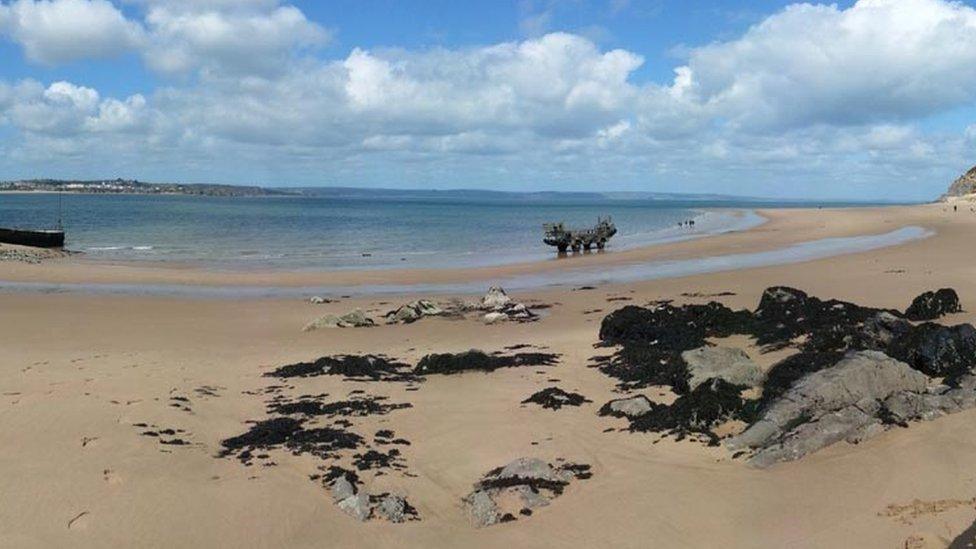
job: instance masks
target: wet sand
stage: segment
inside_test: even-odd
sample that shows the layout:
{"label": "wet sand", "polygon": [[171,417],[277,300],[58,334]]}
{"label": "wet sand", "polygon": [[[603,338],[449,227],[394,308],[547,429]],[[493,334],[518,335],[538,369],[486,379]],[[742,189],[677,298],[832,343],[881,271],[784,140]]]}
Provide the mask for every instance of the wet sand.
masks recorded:
{"label": "wet sand", "polygon": [[[804,459],[760,471],[732,458],[728,450],[648,435],[604,431],[626,422],[595,415],[598,408],[617,394],[614,381],[587,365],[590,358],[610,351],[593,347],[603,315],[625,304],[672,298],[679,303],[718,300],[732,307],[754,308],[765,286],[790,285],[822,297],[902,310],[921,291],[953,286],[966,312],[942,318],[941,323],[976,322],[976,263],[972,260],[976,215],[931,205],[868,209],[762,211],[771,221],[750,231],[639,250],[472,271],[330,273],[216,272],[187,267],[104,265],[73,257],[33,265],[0,261],[0,281],[30,281],[287,285],[448,282],[546,272],[571,262],[613,267],[641,261],[678,259],[767,250],[816,239],[888,232],[907,225],[933,230],[934,236],[892,247],[800,263],[596,287],[586,291],[558,288],[514,293],[520,302],[552,304],[537,323],[484,325],[475,320],[425,319],[413,324],[301,332],[301,327],[317,316],[359,308],[380,313],[409,298],[398,296],[359,297],[317,306],[298,299],[201,299],[73,294],[0,293],[0,545],[14,547],[69,546],[429,546],[806,547],[901,547],[912,537],[938,547],[965,530],[976,517],[976,413],[972,410],[890,431],[857,446],[840,443]],[[404,493],[422,518],[405,524],[360,523],[339,511],[321,484],[309,480],[320,461],[277,451],[269,468],[216,457],[222,439],[245,432],[247,420],[265,418],[266,387],[279,382],[261,375],[281,365],[344,353],[382,353],[414,365],[425,354],[480,348],[491,353],[519,343],[562,355],[557,366],[431,377],[414,392],[401,383],[344,381],[332,376],[288,380],[286,396],[325,393],[338,400],[359,389],[414,406],[385,415],[352,419],[357,433],[389,428],[412,443],[400,450],[410,476],[394,472],[368,480],[369,490]],[[592,464],[593,478],[574,483],[552,504],[519,521],[476,530],[466,519],[460,500],[483,474],[522,455]],[[554,411],[520,404],[528,395],[551,385],[583,394],[593,402]],[[167,447],[133,423],[181,430],[189,445]],[[743,338],[736,342],[762,365],[774,362]],[[668,391],[649,388],[643,393],[658,399]]]}

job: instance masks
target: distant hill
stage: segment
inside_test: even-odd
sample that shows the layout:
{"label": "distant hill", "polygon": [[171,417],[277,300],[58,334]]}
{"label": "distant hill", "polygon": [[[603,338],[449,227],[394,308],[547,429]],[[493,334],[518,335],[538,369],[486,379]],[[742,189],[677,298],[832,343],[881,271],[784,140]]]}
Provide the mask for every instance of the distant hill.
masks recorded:
{"label": "distant hill", "polygon": [[976,165],[954,181],[946,193],[942,198],[942,200],[976,194]]}
{"label": "distant hill", "polygon": [[732,201],[760,202],[765,200],[759,198],[712,194],[669,193],[647,192],[594,192],[572,191],[498,191],[478,189],[456,189],[434,190],[374,188],[331,187],[297,187],[282,189],[305,196],[326,197],[350,199],[362,198],[371,199],[400,200],[507,200],[551,202],[556,201],[585,201],[644,200],[679,201],[707,201],[711,202]]}
{"label": "distant hill", "polygon": [[0,191],[39,192],[62,192],[104,194],[168,194],[235,197],[280,195],[293,194],[283,190],[271,189],[254,186],[208,184],[152,183],[118,178],[109,180],[70,180],[40,179],[0,182]]}
{"label": "distant hill", "polygon": [[[859,201],[778,199],[718,194],[703,194],[633,191],[586,192],[572,191],[501,191],[477,189],[451,189],[441,190],[335,187],[270,187],[212,184],[156,183],[117,178],[101,180],[79,180],[35,179],[0,182],[0,191],[35,192],[62,192],[92,194],[144,194],[226,197],[312,197],[357,200],[375,200],[415,202],[552,203],[560,204],[614,202],[661,202],[663,206],[703,207],[707,205],[716,206],[749,206],[760,207],[771,204],[805,206],[838,206],[859,204]],[[882,202],[874,201],[863,204],[877,204]]]}

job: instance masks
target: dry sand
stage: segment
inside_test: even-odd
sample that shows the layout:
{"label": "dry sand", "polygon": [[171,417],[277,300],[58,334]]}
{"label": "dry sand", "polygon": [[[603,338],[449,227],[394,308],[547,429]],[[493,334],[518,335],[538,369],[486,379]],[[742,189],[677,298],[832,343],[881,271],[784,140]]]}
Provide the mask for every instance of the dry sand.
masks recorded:
{"label": "dry sand", "polygon": [[[580,258],[579,262],[619,263],[769,249],[816,238],[885,232],[910,224],[933,229],[937,236],[895,247],[798,264],[603,287],[591,291],[549,290],[516,295],[518,299],[554,304],[537,323],[485,326],[474,320],[425,319],[412,325],[302,332],[301,327],[316,316],[355,308],[384,311],[408,297],[360,298],[319,306],[296,300],[223,300],[63,294],[1,293],[0,304],[0,546],[441,547],[903,547],[909,541],[940,546],[968,527],[976,517],[976,410],[885,433],[858,446],[841,443],[802,460],[759,471],[746,466],[723,449],[626,432],[603,432],[625,422],[596,416],[596,409],[616,394],[614,381],[586,365],[590,357],[609,351],[593,348],[602,316],[621,305],[666,298],[682,302],[711,300],[681,295],[735,292],[717,299],[730,306],[753,308],[767,285],[791,285],[814,294],[880,307],[904,308],[922,290],[956,287],[967,310],[976,312],[975,214],[930,205],[856,210],[765,211],[770,223],[746,232],[640,250]],[[358,388],[414,407],[354,422],[359,433],[387,427],[413,443],[402,451],[411,477],[394,472],[367,482],[368,490],[403,492],[423,519],[406,524],[358,523],[337,509],[322,486],[309,480],[318,461],[275,451],[276,467],[244,466],[235,459],[216,459],[220,440],[244,432],[246,420],[263,418],[265,396],[250,394],[275,382],[261,375],[279,365],[342,353],[382,353],[412,363],[427,353],[481,349],[493,351],[528,343],[562,355],[559,366],[433,377],[411,393],[402,384],[344,382],[330,376],[291,380],[286,395],[326,393],[337,399]],[[101,264],[67,257],[33,265],[0,261],[0,280],[95,282],[115,281],[214,284],[290,284],[390,280],[399,282],[459,280],[559,268],[558,261],[471,271],[352,273],[218,273],[201,269]],[[592,464],[593,478],[573,483],[563,496],[526,519],[477,530],[468,523],[459,500],[484,473],[522,455]],[[518,404],[538,389],[553,385],[586,395],[593,403],[554,411]],[[168,447],[140,434],[136,422],[183,430],[190,446]],[[944,318],[945,323],[976,322],[971,311]],[[173,395],[189,398],[190,412],[171,406]],[[772,363],[741,339],[739,343],[761,362]]]}

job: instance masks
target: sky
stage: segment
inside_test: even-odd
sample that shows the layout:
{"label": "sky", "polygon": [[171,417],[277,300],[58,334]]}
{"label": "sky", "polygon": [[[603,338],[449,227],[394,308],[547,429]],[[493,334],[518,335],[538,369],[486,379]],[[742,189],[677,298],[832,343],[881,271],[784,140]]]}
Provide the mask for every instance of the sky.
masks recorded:
{"label": "sky", "polygon": [[828,4],[730,0],[554,0],[476,1],[416,0],[0,0],[0,180],[42,177],[88,179],[123,177],[148,181],[389,188],[677,192],[820,199],[923,200],[938,197],[958,175],[976,163],[976,8],[973,3],[942,0],[863,0]]}

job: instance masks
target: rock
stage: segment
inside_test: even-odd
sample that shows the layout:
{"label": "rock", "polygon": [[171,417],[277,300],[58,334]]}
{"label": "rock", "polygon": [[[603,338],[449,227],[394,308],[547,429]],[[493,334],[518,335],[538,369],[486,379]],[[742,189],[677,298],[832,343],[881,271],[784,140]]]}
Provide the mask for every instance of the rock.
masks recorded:
{"label": "rock", "polygon": [[362,310],[358,309],[340,316],[332,315],[326,315],[307,324],[302,331],[310,331],[322,328],[342,328],[365,327],[371,327],[376,324],[369,318],[365,314]]}
{"label": "rock", "polygon": [[519,495],[525,508],[530,509],[535,509],[541,507],[547,506],[551,503],[551,499],[542,493],[533,489],[526,485],[520,485],[513,488],[513,491]]}
{"label": "rock", "polygon": [[630,419],[630,430],[636,432],[657,432],[673,435],[679,440],[693,434],[702,435],[708,439],[708,444],[714,446],[718,444],[718,437],[711,429],[729,420],[738,418],[743,412],[747,402],[741,398],[741,392],[745,387],[731,384],[721,379],[713,378],[674,400],[670,405],[652,404],[652,410],[642,415]]}
{"label": "rock", "polygon": [[405,499],[397,495],[389,494],[380,501],[375,510],[380,516],[393,523],[400,523],[404,521],[407,507]]}
{"label": "rock", "polygon": [[511,302],[511,299],[501,287],[495,286],[491,286],[481,302],[483,308],[495,310],[500,309]]}
{"label": "rock", "polygon": [[356,495],[356,490],[354,485],[344,475],[339,477],[332,483],[331,490],[331,494],[335,502],[340,502]]}
{"label": "rock", "polygon": [[566,463],[555,467],[541,459],[523,457],[515,460],[486,474],[474,487],[474,491],[463,499],[472,522],[477,526],[487,526],[516,519],[516,515],[527,516],[533,513],[524,511],[549,505],[550,501],[562,494],[565,487],[574,479],[586,479],[591,477],[589,465]]}
{"label": "rock", "polygon": [[832,367],[812,373],[802,378],[790,389],[767,407],[760,419],[728,443],[731,449],[760,448],[751,463],[761,467],[779,461],[794,459],[865,430],[873,423],[880,423],[876,416],[880,409],[878,402],[900,392],[924,392],[929,381],[927,376],[905,364],[876,351],[861,351],[850,354]]}
{"label": "rock", "polygon": [[468,510],[471,521],[476,527],[484,527],[493,525],[499,522],[500,517],[497,505],[487,491],[478,490],[467,496],[464,500]]}
{"label": "rock", "polygon": [[653,403],[644,395],[638,395],[633,397],[612,400],[608,402],[599,410],[598,414],[602,416],[624,417],[633,418],[643,415],[650,411],[653,407]]}
{"label": "rock", "polygon": [[537,458],[526,458],[522,457],[510,462],[494,475],[490,474],[485,478],[510,479],[515,478],[524,479],[558,481],[561,480],[556,474],[555,470],[546,462]]}
{"label": "rock", "polygon": [[746,353],[740,349],[724,347],[712,347],[707,346],[683,352],[680,357],[685,361],[690,377],[688,384],[691,391],[706,380],[714,378],[722,379],[734,385],[739,385],[749,387],[755,387],[761,384],[764,376],[762,371],[756,363],[752,361]]}
{"label": "rock", "polygon": [[483,322],[488,325],[496,324],[497,323],[507,321],[509,317],[505,313],[501,312],[489,312],[482,317]]}
{"label": "rock", "polygon": [[861,336],[864,344],[869,349],[884,351],[895,340],[908,334],[913,328],[911,323],[888,312],[880,312],[864,322],[861,332]]}
{"label": "rock", "polygon": [[893,340],[886,351],[889,355],[907,363],[925,374],[935,377],[944,377],[948,383],[952,384],[953,380],[971,373],[976,365],[976,328],[966,323],[950,327],[932,323],[924,323],[915,327],[908,333]]}
{"label": "rock", "polygon": [[953,182],[947,192],[942,198],[943,201],[951,197],[961,197],[976,193],[976,165]]}
{"label": "rock", "polygon": [[801,424],[789,432],[776,444],[764,448],[755,454],[749,461],[750,465],[760,468],[768,467],[778,462],[795,460],[841,440],[856,443],[884,430],[879,420],[872,414],[865,413],[857,406],[848,406],[839,410],[828,412],[813,421]]}
{"label": "rock", "polygon": [[952,288],[944,288],[934,292],[929,291],[922,294],[915,298],[909,307],[905,310],[905,316],[911,320],[918,321],[934,320],[944,315],[954,313],[961,312],[962,310],[957,293]]}
{"label": "rock", "polygon": [[340,509],[360,521],[365,521],[369,519],[372,511],[368,495],[364,491],[342,500],[337,504]]}
{"label": "rock", "polygon": [[426,300],[416,300],[403,305],[385,315],[389,323],[411,323],[425,316],[436,316],[444,314],[446,312],[432,301]]}

